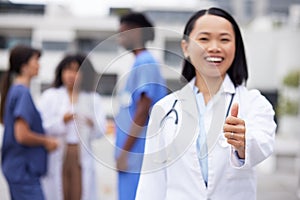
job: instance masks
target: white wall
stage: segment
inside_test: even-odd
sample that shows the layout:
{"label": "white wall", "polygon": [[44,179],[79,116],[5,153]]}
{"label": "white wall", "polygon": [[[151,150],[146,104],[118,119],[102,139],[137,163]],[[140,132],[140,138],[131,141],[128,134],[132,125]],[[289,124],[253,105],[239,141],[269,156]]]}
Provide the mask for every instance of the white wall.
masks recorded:
{"label": "white wall", "polygon": [[267,90],[280,88],[282,81],[283,76],[290,70],[296,68],[300,69],[299,53],[300,51],[300,30],[296,31],[292,31],[287,29],[288,30],[261,31],[245,31],[244,38],[248,64],[249,76],[248,87],[255,88]]}

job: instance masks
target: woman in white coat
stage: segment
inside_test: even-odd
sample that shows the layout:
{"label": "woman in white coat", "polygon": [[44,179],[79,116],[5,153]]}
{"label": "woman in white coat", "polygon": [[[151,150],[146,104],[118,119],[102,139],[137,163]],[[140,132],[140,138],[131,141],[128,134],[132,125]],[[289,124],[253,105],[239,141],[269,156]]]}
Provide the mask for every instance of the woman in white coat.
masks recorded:
{"label": "woman in white coat", "polygon": [[98,199],[96,181],[96,176],[94,168],[94,158],[91,144],[92,140],[102,135],[105,131],[105,116],[103,112],[100,96],[93,91],[95,82],[93,78],[96,74],[90,62],[82,55],[67,55],[58,65],[55,72],[55,79],[52,88],[45,91],[42,95],[40,103],[40,109],[43,120],[43,124],[47,133],[58,138],[62,144],[58,150],[49,155],[48,168],[48,172],[42,181],[46,199],[53,200],[68,199],[77,200],[75,199],[89,200]]}
{"label": "woman in white coat", "polygon": [[276,125],[274,121],[274,112],[270,103],[256,90],[248,90],[245,86],[248,76],[247,67],[242,37],[238,26],[234,19],[225,11],[217,8],[199,11],[192,16],[185,27],[182,44],[185,60],[182,75],[189,83],[180,90],[169,95],[157,103],[152,110],[148,127],[142,171],[137,191],[136,199],[142,200],[153,199],[160,200],[205,199],[222,200],[226,199],[237,200],[245,199],[250,200],[256,199],[256,185],[255,166],[272,154]]}

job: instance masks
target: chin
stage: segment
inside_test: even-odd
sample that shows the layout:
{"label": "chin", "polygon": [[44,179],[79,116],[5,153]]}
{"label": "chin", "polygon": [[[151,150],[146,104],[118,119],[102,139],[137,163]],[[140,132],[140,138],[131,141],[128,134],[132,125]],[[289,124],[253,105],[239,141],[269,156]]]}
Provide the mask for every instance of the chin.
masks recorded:
{"label": "chin", "polygon": [[223,73],[218,69],[204,69],[199,70],[200,74],[205,77],[209,78],[213,78],[222,77],[223,75]]}
{"label": "chin", "polygon": [[34,77],[38,76],[38,72],[34,74],[30,77]]}

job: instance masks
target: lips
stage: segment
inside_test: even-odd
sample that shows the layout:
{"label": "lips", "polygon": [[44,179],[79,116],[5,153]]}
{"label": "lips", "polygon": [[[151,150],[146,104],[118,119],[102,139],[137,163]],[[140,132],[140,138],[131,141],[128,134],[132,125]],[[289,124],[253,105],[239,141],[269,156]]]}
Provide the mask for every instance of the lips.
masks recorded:
{"label": "lips", "polygon": [[224,59],[223,57],[211,56],[207,56],[209,57],[205,57],[205,60],[210,63],[217,64],[221,63]]}

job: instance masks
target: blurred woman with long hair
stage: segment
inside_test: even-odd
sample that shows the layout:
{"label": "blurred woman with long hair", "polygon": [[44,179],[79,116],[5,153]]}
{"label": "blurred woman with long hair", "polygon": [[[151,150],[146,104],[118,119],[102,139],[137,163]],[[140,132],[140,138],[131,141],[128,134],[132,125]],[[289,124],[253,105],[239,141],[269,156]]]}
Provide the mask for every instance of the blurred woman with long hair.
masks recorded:
{"label": "blurred woman with long hair", "polygon": [[13,48],[10,52],[9,63],[9,68],[4,77],[1,90],[1,102],[0,119],[4,126],[4,133],[2,149],[2,170],[8,184],[10,191],[11,199],[16,200],[41,200],[45,198],[40,184],[40,177],[46,173],[47,167],[47,151],[51,151],[57,148],[58,144],[57,140],[46,136],[42,124],[41,117],[32,99],[29,88],[31,79],[38,74],[39,66],[39,59],[41,55],[40,51],[27,46],[19,45]]}
{"label": "blurred woman with long hair", "polygon": [[68,199],[73,200],[89,200],[98,199],[96,186],[93,153],[91,144],[94,139],[100,137],[105,131],[105,116],[102,108],[102,104],[100,95],[94,91],[96,73],[91,63],[84,55],[78,54],[67,55],[61,60],[56,69],[53,87],[45,91],[42,95],[40,103],[40,109],[47,134],[54,136],[59,139],[62,144],[60,148],[49,156],[49,171],[43,181],[43,185],[47,199],[52,200]]}

